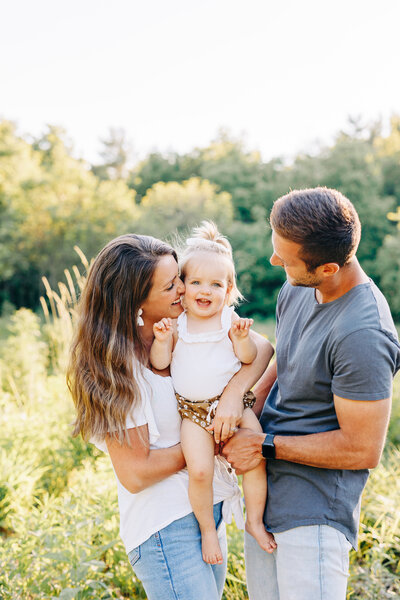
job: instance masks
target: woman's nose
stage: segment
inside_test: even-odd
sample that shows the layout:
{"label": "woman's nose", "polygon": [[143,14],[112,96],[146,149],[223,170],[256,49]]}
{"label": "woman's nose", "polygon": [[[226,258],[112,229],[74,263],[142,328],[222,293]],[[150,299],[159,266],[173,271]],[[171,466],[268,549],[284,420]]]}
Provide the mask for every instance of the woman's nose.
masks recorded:
{"label": "woman's nose", "polygon": [[182,280],[179,277],[178,287],[177,285],[178,293],[183,294],[185,293],[185,286]]}

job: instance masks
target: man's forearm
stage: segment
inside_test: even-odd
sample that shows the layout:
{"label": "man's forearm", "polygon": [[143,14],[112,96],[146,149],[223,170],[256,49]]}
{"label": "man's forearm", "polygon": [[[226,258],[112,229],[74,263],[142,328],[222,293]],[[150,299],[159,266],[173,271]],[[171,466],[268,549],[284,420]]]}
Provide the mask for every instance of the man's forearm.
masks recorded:
{"label": "man's forearm", "polygon": [[344,435],[341,429],[331,431],[318,433],[301,436],[275,436],[274,440],[276,451],[276,458],[288,461],[326,469],[344,469],[353,470],[374,468],[379,461],[376,457],[376,453],[372,453],[364,446],[358,446],[350,439]]}
{"label": "man's forearm", "polygon": [[[298,436],[288,436],[276,435],[274,439],[276,459],[327,469],[346,469],[350,470],[374,468],[379,461],[382,445],[378,444],[371,445],[363,444],[357,445],[355,441],[345,436],[339,428],[338,430]],[[265,433],[255,433],[248,430],[242,429],[226,444],[223,450],[223,454],[239,474],[255,468],[262,458],[262,444],[265,438]]]}
{"label": "man's forearm", "polygon": [[[276,459],[327,469],[347,469],[351,470],[371,468],[375,467],[378,460],[367,451],[365,447],[358,447],[343,435],[341,429],[330,431],[298,436],[288,436],[276,435],[274,439]],[[262,444],[265,438],[265,434],[254,433],[251,442],[253,456],[262,457]]]}

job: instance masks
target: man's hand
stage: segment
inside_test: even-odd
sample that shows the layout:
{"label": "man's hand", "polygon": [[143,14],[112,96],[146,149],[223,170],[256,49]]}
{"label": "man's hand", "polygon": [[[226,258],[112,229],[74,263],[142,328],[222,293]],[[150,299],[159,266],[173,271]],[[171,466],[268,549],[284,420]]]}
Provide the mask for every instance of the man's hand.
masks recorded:
{"label": "man's hand", "polygon": [[229,441],[225,443],[222,450],[222,454],[235,470],[237,474],[242,474],[253,469],[258,466],[260,462],[265,460],[262,456],[262,443],[265,437],[265,433],[256,433],[248,429],[240,429]]}
{"label": "man's hand", "polygon": [[173,332],[172,319],[168,318],[164,318],[158,322],[153,325],[153,332],[156,340],[163,343],[171,339]]}

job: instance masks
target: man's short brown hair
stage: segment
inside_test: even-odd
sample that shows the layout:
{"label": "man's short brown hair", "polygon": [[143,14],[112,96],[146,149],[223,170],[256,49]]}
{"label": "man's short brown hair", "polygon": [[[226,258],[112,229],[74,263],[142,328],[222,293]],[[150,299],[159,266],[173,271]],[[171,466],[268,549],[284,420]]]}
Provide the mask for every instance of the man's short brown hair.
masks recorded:
{"label": "man's short brown hair", "polygon": [[318,266],[331,262],[337,263],[341,267],[347,264],[355,254],[360,240],[361,232],[361,227],[358,215],[352,203],[342,194],[337,190],[321,187],[310,189],[294,190],[278,199],[274,204],[270,217],[270,223],[273,230],[280,236],[303,246],[299,257],[306,263],[308,271],[314,271]]}

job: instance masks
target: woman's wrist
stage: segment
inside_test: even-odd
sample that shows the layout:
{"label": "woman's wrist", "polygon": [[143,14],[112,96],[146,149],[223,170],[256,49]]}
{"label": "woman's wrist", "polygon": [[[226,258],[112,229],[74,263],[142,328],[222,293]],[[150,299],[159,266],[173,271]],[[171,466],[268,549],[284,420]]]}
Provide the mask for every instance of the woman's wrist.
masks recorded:
{"label": "woman's wrist", "polygon": [[[240,398],[244,397],[243,396],[251,387],[246,380],[248,378],[241,377],[241,372],[239,371],[228,383],[224,390],[229,392]],[[242,367],[242,369],[244,368],[246,367]]]}

